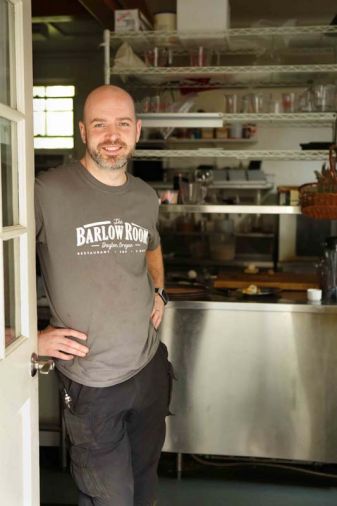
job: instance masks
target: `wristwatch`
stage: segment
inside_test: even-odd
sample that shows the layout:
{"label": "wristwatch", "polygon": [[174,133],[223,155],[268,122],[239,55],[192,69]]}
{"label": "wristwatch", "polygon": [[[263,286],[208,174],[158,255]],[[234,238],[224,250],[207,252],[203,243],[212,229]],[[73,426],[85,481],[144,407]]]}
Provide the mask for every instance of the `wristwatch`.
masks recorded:
{"label": "wristwatch", "polygon": [[164,288],[155,288],[155,293],[159,295],[163,301],[165,306],[168,303],[169,299],[168,295]]}

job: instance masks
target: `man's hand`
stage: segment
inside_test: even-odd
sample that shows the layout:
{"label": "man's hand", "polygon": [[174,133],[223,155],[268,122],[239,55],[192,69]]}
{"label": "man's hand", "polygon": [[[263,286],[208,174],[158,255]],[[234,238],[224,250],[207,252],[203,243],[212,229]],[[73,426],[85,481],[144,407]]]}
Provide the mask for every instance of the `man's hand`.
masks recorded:
{"label": "man's hand", "polygon": [[157,330],[162,320],[164,312],[164,308],[165,306],[163,301],[159,294],[155,294],[154,304],[151,315],[151,319],[154,327]]}
{"label": "man's hand", "polygon": [[48,356],[65,360],[70,360],[74,358],[74,356],[85,357],[89,350],[86,346],[80,344],[72,339],[73,337],[78,339],[85,340],[87,339],[87,335],[81,332],[72,329],[62,328],[56,328],[49,325],[38,334],[38,354],[42,356]]}

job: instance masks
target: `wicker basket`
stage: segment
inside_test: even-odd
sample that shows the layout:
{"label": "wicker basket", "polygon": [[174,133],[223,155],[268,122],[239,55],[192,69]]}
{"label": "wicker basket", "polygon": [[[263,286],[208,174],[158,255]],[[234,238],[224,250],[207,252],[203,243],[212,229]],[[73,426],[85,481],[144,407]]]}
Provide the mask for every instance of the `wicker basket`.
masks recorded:
{"label": "wicker basket", "polygon": [[[311,183],[300,186],[299,190],[300,194],[300,202],[302,213],[316,219],[337,219],[337,191],[335,192],[322,191],[319,187],[318,183]],[[330,164],[328,173],[327,174],[328,181],[327,185],[329,186],[330,181],[337,181],[336,161],[337,145],[331,145],[329,152],[329,160]]]}

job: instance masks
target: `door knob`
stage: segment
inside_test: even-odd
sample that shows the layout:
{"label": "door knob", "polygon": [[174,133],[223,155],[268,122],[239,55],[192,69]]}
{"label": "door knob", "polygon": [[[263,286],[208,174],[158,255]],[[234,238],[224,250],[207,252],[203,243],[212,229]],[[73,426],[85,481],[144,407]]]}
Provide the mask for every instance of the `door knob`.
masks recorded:
{"label": "door knob", "polygon": [[40,360],[37,354],[33,353],[31,357],[31,376],[34,377],[38,371],[42,374],[47,374],[54,369],[55,365],[55,363],[52,359],[46,360]]}

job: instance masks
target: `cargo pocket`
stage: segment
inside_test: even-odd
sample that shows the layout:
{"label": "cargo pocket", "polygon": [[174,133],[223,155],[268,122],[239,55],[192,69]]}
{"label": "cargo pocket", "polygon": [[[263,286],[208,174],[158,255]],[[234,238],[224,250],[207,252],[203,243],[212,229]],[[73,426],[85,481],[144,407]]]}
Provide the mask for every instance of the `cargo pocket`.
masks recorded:
{"label": "cargo pocket", "polygon": [[[92,457],[95,445],[95,437],[93,413],[93,398],[95,389],[81,385],[75,382],[70,381],[66,386],[68,390],[64,390],[63,394],[64,408],[63,414],[67,434],[70,444],[69,452],[71,464],[70,466],[72,475],[77,486],[84,494],[93,497],[104,497],[106,494],[98,476],[98,471],[95,467]],[[71,402],[67,404],[66,395],[69,395]]]}
{"label": "cargo pocket", "polygon": [[96,474],[95,468],[89,465],[89,449],[76,446],[72,446],[70,450],[71,464],[71,473],[75,482],[76,482],[78,488],[85,494],[91,497],[105,497],[105,492],[99,483],[99,478]]}
{"label": "cargo pocket", "polygon": [[85,414],[78,414],[69,408],[65,407],[64,410],[64,420],[66,428],[67,433],[70,441],[72,445],[90,445],[93,440],[93,433],[92,426],[91,413]]}

